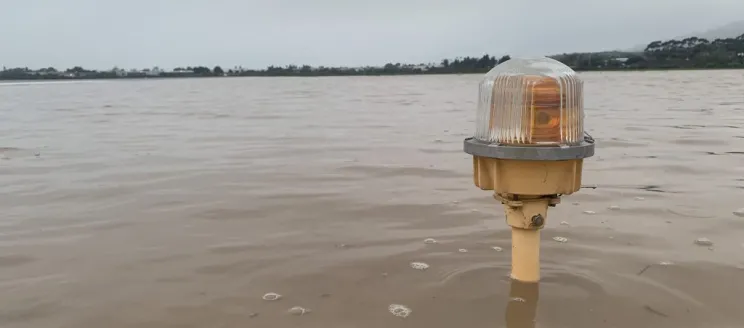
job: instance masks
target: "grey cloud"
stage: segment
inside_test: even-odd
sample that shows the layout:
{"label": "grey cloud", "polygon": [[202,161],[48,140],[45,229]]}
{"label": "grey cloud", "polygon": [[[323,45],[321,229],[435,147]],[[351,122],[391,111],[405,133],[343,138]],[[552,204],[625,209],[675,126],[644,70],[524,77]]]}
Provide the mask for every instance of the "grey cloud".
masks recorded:
{"label": "grey cloud", "polygon": [[268,0],[264,1],[216,0],[0,0],[0,65],[37,67],[54,66],[62,68],[77,65],[94,68],[135,67],[194,65],[216,65],[258,68],[273,64],[350,65],[382,64],[386,62],[428,62],[455,56],[490,54],[537,55],[577,51],[589,51],[625,48],[659,39],[674,37],[719,26],[742,17],[744,2],[737,0],[653,0],[599,1],[577,0],[450,1],[398,0],[359,1],[325,0]]}

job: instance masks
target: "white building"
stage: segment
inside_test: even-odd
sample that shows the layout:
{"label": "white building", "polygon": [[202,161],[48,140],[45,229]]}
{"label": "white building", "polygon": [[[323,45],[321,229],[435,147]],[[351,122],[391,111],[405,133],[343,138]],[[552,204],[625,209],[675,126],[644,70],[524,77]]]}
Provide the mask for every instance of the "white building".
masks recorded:
{"label": "white building", "polygon": [[430,65],[420,64],[419,65],[415,65],[411,68],[416,69],[423,71],[428,71],[430,67],[428,66]]}
{"label": "white building", "polygon": [[158,67],[156,66],[151,69],[145,69],[144,72],[146,76],[160,76],[161,72],[162,73],[164,72]]}
{"label": "white building", "polygon": [[166,73],[171,74],[180,74],[187,75],[192,74],[195,72],[192,70],[183,69],[179,69],[177,70],[173,70]]}
{"label": "white building", "polygon": [[111,71],[111,72],[116,74],[117,77],[123,77],[128,75],[128,72],[125,70],[120,68],[114,67]]}

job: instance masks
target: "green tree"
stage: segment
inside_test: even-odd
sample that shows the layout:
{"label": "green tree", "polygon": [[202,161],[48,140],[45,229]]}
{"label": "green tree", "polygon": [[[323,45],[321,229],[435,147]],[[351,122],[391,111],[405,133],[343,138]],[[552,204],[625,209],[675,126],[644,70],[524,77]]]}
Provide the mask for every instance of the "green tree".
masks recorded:
{"label": "green tree", "polygon": [[80,66],[75,66],[75,67],[67,69],[66,72],[69,73],[79,73],[86,72],[86,70]]}
{"label": "green tree", "polygon": [[212,72],[216,76],[223,76],[225,73],[221,67],[219,66],[215,66]]}
{"label": "green tree", "polygon": [[192,70],[195,74],[205,76],[212,75],[212,74],[211,70],[207,67],[201,66],[197,66],[199,67],[191,67],[190,70]]}

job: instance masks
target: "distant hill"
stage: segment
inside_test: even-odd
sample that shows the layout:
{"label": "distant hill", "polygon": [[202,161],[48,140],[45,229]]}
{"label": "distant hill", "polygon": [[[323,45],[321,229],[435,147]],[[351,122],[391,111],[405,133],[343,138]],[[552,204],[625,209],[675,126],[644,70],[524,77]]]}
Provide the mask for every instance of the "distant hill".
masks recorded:
{"label": "distant hill", "polygon": [[713,41],[715,39],[734,38],[744,34],[744,20],[730,23],[721,27],[710,30],[703,32],[695,33],[675,38],[676,39],[682,39],[695,36]]}
{"label": "distant hill", "polygon": [[[691,37],[696,37],[708,39],[710,41],[717,39],[734,38],[744,34],[744,20],[730,23],[723,26],[706,31],[691,33],[673,38],[679,40]],[[628,51],[643,51],[650,42],[657,41],[655,40],[650,40],[646,43],[632,48]]]}

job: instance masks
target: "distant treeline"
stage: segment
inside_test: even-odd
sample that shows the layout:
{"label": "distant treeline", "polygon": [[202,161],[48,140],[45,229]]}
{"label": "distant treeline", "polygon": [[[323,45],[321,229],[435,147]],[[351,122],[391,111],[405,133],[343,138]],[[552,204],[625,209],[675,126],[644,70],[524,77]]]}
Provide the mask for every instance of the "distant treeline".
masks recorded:
{"label": "distant treeline", "polygon": [[552,57],[579,71],[591,70],[654,69],[729,69],[744,68],[744,34],[734,38],[716,39],[712,41],[703,38],[693,37],[680,40],[656,41],[649,43],[643,52],[608,52],[563,54]]}
{"label": "distant treeline", "polygon": [[[52,67],[33,70],[26,68],[4,68],[0,73],[0,80],[74,79],[147,78],[237,76],[333,76],[380,75],[449,74],[485,73],[494,66],[511,58],[507,55],[499,58],[487,54],[480,57],[461,57],[453,59],[445,59],[436,64],[412,64],[390,63],[380,67],[318,67],[289,65],[284,67],[272,66],[258,70],[236,68],[225,70],[219,66],[212,68],[201,66],[176,68],[172,71],[162,71],[158,68],[127,71],[117,68],[106,71],[88,70],[78,66],[64,70],[58,70]],[[597,70],[693,69],[744,68],[744,34],[734,38],[718,39],[711,41],[702,38],[692,37],[681,40],[653,41],[641,52],[622,52],[618,51],[586,53],[575,53],[550,56],[578,71]]]}
{"label": "distant treeline", "polygon": [[189,67],[179,67],[171,71],[160,71],[156,68],[139,70],[131,70],[127,71],[116,68],[106,71],[88,70],[78,66],[61,71],[52,67],[35,70],[24,68],[3,69],[0,73],[0,79],[25,79],[98,79],[121,78],[193,77],[234,76],[341,76],[364,75],[391,75],[477,73],[486,72],[495,65],[510,59],[509,55],[498,58],[487,55],[480,57],[470,57],[447,59],[438,64],[412,64],[388,63],[381,67],[326,67],[322,66],[318,67],[289,65],[284,67],[270,66],[265,69],[256,70],[239,68],[227,69],[217,66],[211,69],[203,66]]}

